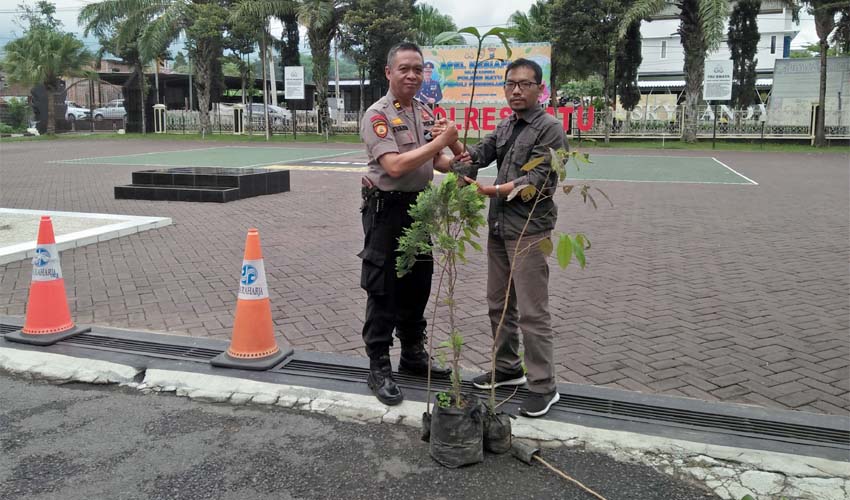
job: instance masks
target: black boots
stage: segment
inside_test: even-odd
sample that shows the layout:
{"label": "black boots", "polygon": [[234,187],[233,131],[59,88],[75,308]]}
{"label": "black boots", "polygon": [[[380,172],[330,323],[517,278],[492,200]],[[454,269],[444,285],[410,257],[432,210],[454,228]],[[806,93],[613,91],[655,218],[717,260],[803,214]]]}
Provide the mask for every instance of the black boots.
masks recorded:
{"label": "black boots", "polygon": [[400,389],[396,384],[392,376],[392,368],[389,354],[385,354],[375,359],[370,359],[370,371],[367,380],[368,386],[379,401],[386,405],[392,406],[399,404],[403,401],[403,395]]}
{"label": "black boots", "polygon": [[451,376],[451,368],[447,367],[441,367],[437,362],[430,360],[424,344],[424,337],[420,342],[406,345],[402,342],[402,349],[398,372],[405,374],[427,377],[429,364],[431,367],[431,374],[432,378],[447,379]]}

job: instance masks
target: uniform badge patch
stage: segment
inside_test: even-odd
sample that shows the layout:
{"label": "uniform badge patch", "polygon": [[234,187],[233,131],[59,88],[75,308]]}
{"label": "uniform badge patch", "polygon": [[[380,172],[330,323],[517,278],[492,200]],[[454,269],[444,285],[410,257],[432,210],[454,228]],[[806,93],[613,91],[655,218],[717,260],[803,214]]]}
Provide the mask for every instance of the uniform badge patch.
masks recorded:
{"label": "uniform badge patch", "polygon": [[386,121],[386,117],[382,115],[375,115],[370,118],[374,132],[380,138],[385,138],[388,133],[388,126]]}
{"label": "uniform badge patch", "polygon": [[403,125],[403,121],[401,118],[397,117],[391,120],[392,125],[396,126]]}
{"label": "uniform badge patch", "polygon": [[382,120],[377,120],[372,122],[373,129],[376,135],[381,138],[385,138],[388,134],[388,130],[387,123]]}

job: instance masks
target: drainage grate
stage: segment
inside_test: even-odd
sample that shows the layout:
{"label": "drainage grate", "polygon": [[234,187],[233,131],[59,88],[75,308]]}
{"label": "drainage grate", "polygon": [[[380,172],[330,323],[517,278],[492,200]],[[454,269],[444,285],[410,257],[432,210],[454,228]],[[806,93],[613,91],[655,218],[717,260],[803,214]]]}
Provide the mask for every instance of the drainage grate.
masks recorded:
{"label": "drainage grate", "polygon": [[[687,428],[790,442],[804,441],[810,444],[818,444],[844,449],[850,447],[850,431],[843,428],[813,426],[732,415],[721,415],[691,410],[613,400],[599,397],[566,394],[562,393],[560,401],[553,406],[556,411],[567,413],[576,413],[650,423],[662,423]],[[114,338],[101,334],[85,333],[63,340],[60,344],[160,358],[206,362],[220,354],[222,350],[144,340]],[[270,371],[276,373],[312,378],[322,378],[351,383],[363,383],[369,371],[364,368],[302,360],[290,358],[286,363]],[[400,386],[423,391],[427,385],[424,378],[402,375],[398,375],[396,379]],[[504,400],[511,396],[513,388],[502,387],[496,390],[497,400]],[[431,382],[434,390],[439,391],[450,387],[446,380],[436,380]],[[0,323],[0,335],[18,330],[19,326]],[[527,389],[519,388],[514,396],[518,402],[528,394]],[[465,392],[477,391],[468,381],[462,386]]]}
{"label": "drainage grate", "polygon": [[143,354],[154,357],[182,360],[203,361],[208,361],[223,352],[218,350],[190,346],[186,346],[127,339],[118,339],[99,335],[87,334],[81,334],[65,340],[60,343],[70,345],[133,354]]}
{"label": "drainage grate", "polygon": [[0,335],[4,335],[21,329],[21,327],[19,326],[4,324],[0,323]]}
{"label": "drainage grate", "polygon": [[[850,431],[809,426],[735,416],[714,414],[690,410],[685,410],[585,396],[562,394],[559,401],[552,408],[566,412],[581,412],[624,419],[651,421],[731,433],[790,440],[801,440],[845,447],[850,446]],[[369,370],[363,368],[349,367],[298,360],[293,360],[272,371],[289,374],[360,382],[366,379]],[[396,380],[399,386],[425,389],[425,379],[398,374]],[[513,388],[502,387],[496,390],[497,400],[504,400],[513,393]],[[449,384],[444,381],[432,381],[433,388],[438,391],[448,388]],[[519,388],[515,396],[517,401],[522,400],[528,393],[527,389]],[[466,381],[463,385],[463,391],[479,391]]]}

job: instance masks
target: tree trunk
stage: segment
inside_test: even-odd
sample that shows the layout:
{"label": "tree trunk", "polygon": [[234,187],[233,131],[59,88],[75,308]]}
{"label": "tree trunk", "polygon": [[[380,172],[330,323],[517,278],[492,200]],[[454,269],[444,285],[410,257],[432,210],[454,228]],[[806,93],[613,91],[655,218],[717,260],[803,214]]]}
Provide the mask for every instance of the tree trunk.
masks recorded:
{"label": "tree trunk", "polygon": [[358,124],[361,117],[362,117],[365,111],[365,68],[358,68],[359,78],[359,107]]}
{"label": "tree trunk", "polygon": [[55,135],[55,95],[56,89],[53,85],[49,86],[46,85],[45,88],[47,100],[47,116],[46,133],[49,135]]}
{"label": "tree trunk", "polygon": [[328,94],[328,80],[330,60],[330,42],[332,38],[331,30],[327,29],[314,29],[308,29],[308,39],[310,44],[313,61],[313,79],[316,89],[316,104],[319,133],[324,133],[329,125]]}
{"label": "tree trunk", "polygon": [[826,38],[820,40],[820,76],[819,89],[818,106],[816,114],[815,147],[826,147],[825,126],[825,101],[827,81],[828,42]]}
{"label": "tree trunk", "polygon": [[698,106],[701,102],[705,60],[707,50],[699,21],[699,0],[683,0],[681,4],[680,17],[680,26],[678,30],[685,54],[684,66],[685,86],[686,97],[682,130],[682,142],[697,143],[699,112]]}
{"label": "tree trunk", "polygon": [[824,8],[814,10],[816,31],[819,38],[820,62],[820,74],[818,106],[816,114],[815,146],[820,147],[826,146],[825,129],[825,102],[827,79],[827,62],[829,45],[828,41],[828,37],[834,27],[834,19],[836,12],[836,8]]}
{"label": "tree trunk", "polygon": [[[135,69],[138,80],[140,97],[141,125],[141,133],[146,135],[146,122],[145,105],[146,101],[145,96],[145,80],[143,67],[141,61],[137,61],[135,65]],[[123,126],[127,127],[126,122]]]}
{"label": "tree trunk", "polygon": [[195,71],[195,84],[199,107],[199,119],[202,133],[211,133],[210,118],[209,114],[210,110],[211,95],[214,59],[220,55],[220,50],[217,44],[204,40],[198,40],[196,48],[192,57],[195,63],[194,67]]}

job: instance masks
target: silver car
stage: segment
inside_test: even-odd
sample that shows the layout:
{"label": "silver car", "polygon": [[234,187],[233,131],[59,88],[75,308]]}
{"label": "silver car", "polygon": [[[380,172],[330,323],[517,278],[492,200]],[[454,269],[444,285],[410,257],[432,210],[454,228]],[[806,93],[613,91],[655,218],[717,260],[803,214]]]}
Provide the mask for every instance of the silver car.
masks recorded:
{"label": "silver car", "polygon": [[65,117],[67,121],[72,122],[78,120],[86,120],[90,118],[90,109],[84,108],[73,101],[65,101],[66,108],[65,113]]}
{"label": "silver car", "polygon": [[94,119],[97,121],[101,121],[105,119],[126,119],[127,114],[124,107],[124,99],[116,99],[108,102],[105,107],[98,108],[94,110]]}

